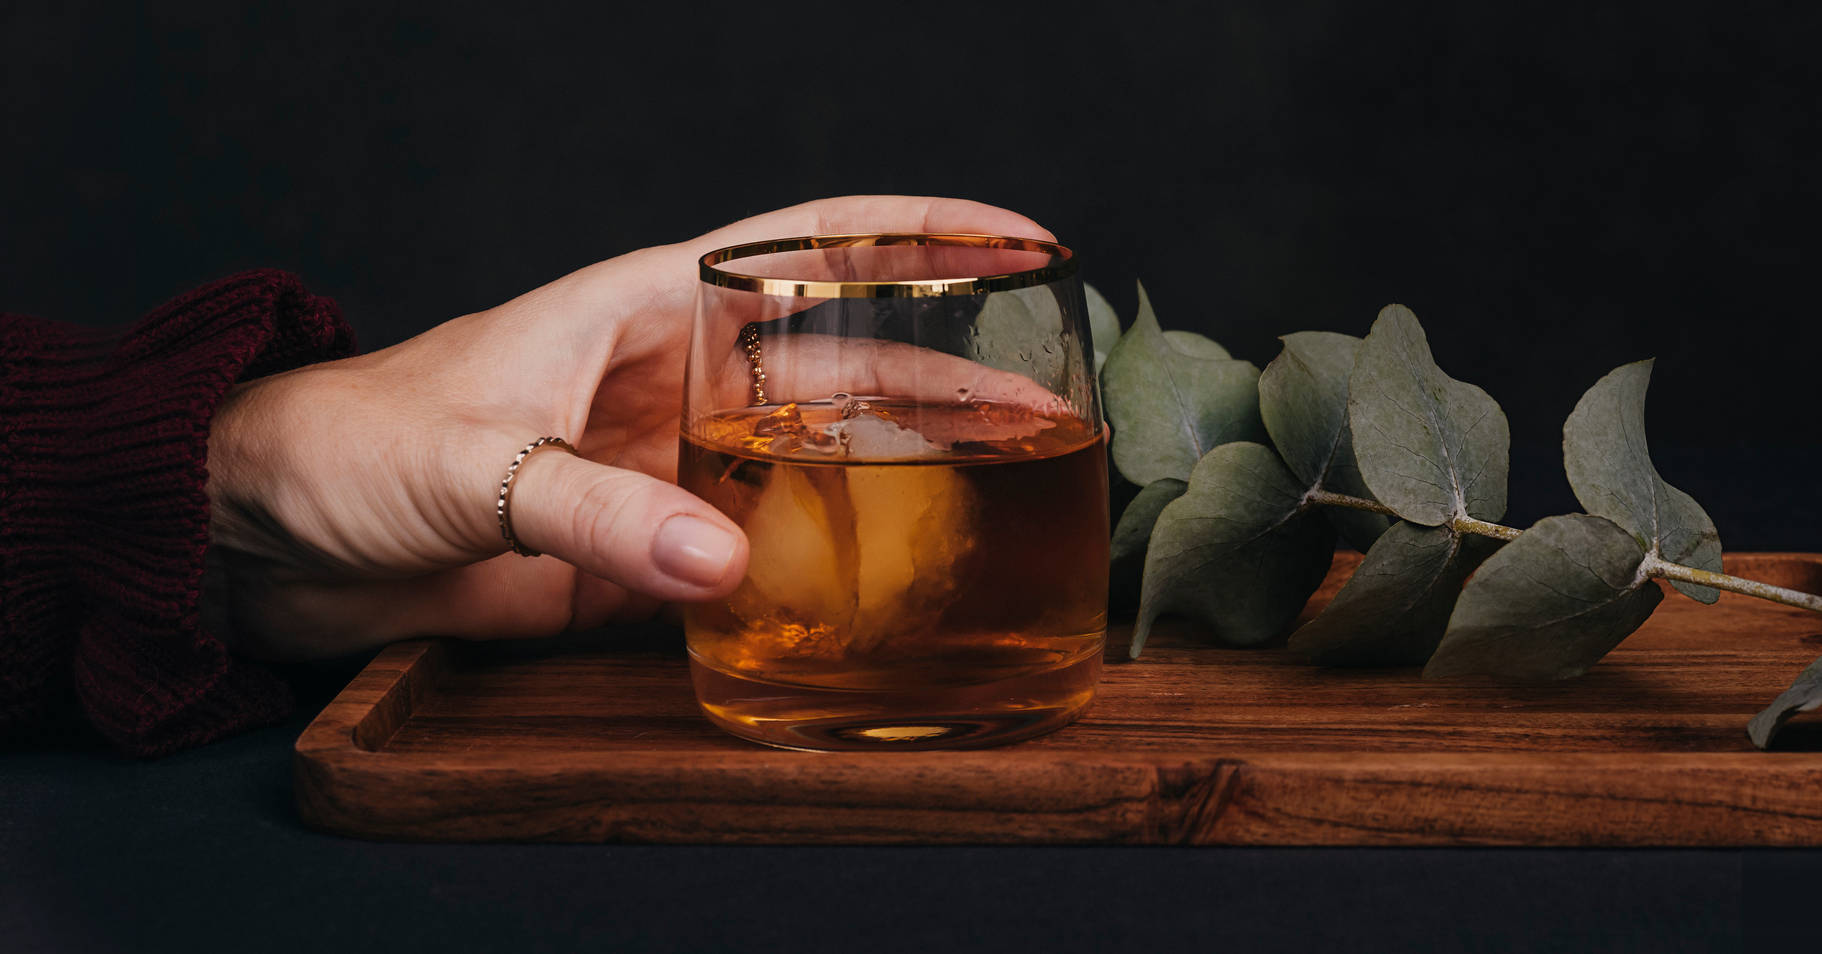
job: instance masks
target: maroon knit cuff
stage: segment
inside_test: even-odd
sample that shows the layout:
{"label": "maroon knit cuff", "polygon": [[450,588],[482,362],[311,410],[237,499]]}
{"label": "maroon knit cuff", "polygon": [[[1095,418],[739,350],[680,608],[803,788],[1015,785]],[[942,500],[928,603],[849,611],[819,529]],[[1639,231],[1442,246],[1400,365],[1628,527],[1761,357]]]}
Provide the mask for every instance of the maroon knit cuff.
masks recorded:
{"label": "maroon knit cuff", "polygon": [[118,341],[46,322],[8,316],[0,321],[0,473],[0,674],[0,733],[14,735],[52,716],[58,699],[72,691],[91,724],[126,752],[159,755],[284,717],[292,704],[286,684],[264,668],[231,656],[200,622],[199,607],[208,528],[207,439],[213,413],[235,382],[353,353],[352,335],[332,301],[311,294],[290,274],[262,269],[215,282],[163,306]]}

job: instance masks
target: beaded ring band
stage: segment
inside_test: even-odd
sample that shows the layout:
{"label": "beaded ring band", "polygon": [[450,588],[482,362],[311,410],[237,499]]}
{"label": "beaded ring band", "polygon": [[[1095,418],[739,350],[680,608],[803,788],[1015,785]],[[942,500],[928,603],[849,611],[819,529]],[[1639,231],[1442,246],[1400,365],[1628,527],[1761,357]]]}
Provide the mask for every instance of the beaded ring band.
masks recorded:
{"label": "beaded ring band", "polygon": [[760,406],[768,403],[765,385],[767,380],[762,361],[762,353],[757,323],[747,323],[741,330],[739,343],[745,352],[748,360],[751,378],[751,405]]}
{"label": "beaded ring band", "polygon": [[512,528],[510,505],[512,486],[519,468],[532,453],[547,446],[557,447],[579,456],[576,448],[563,439],[551,436],[545,436],[533,441],[520,450],[509,466],[500,485],[497,501],[497,514],[501,532],[512,551],[522,556],[537,557],[542,553],[527,548],[516,539]]}

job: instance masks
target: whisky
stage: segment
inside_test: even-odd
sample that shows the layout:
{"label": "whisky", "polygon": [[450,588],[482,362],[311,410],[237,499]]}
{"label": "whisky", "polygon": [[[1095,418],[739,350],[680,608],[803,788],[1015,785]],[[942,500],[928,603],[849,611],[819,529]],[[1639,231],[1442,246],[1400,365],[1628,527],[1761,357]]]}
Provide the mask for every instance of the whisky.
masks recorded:
{"label": "whisky", "polygon": [[933,404],[836,396],[827,402],[740,409],[698,418],[683,437],[678,482],[724,511],[748,533],[751,555],[746,576],[729,600],[685,608],[686,633],[698,698],[710,720],[738,736],[778,746],[823,749],[958,747],[999,744],[1052,731],[1075,718],[1090,703],[1100,671],[1106,621],[1108,522],[1104,442],[1097,429],[1072,416],[983,401]]}

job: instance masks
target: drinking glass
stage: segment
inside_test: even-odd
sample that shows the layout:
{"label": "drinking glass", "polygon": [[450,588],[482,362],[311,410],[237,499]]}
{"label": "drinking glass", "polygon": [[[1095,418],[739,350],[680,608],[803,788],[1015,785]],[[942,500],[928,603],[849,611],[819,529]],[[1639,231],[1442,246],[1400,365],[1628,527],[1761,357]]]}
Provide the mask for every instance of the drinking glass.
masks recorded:
{"label": "drinking glass", "polygon": [[751,557],[745,577],[730,599],[686,607],[685,626],[696,695],[708,719],[735,736],[780,747],[819,750],[979,747],[1032,737],[1067,725],[1091,702],[1100,673],[1106,620],[1109,525],[1105,448],[1083,292],[1072,252],[1050,241],[961,234],[812,235],[730,247],[704,255],[686,379],[678,482],[731,517],[748,535]]}

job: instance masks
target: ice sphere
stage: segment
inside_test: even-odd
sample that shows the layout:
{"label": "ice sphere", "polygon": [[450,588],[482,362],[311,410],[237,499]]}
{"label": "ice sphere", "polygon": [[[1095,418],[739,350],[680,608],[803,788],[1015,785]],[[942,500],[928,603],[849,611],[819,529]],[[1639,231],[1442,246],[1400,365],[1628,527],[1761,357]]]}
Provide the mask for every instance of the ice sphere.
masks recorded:
{"label": "ice sphere", "polygon": [[856,609],[850,628],[849,645],[854,652],[872,651],[888,643],[895,634],[934,629],[959,585],[958,561],[972,548],[970,487],[954,469],[943,467],[859,467],[847,468],[849,497],[854,512],[857,556]]}
{"label": "ice sphere", "polygon": [[839,468],[774,467],[744,527],[751,545],[747,576],[730,602],[735,613],[749,623],[768,616],[809,625],[822,624],[843,628],[852,620],[856,589],[856,564],[852,508],[846,496],[846,477]]}
{"label": "ice sphere", "polygon": [[[959,563],[974,545],[970,527],[972,490],[954,468],[892,465],[810,466],[784,464],[774,467],[745,524],[751,551],[747,578],[731,600],[731,607],[753,633],[816,632],[818,639],[771,645],[770,652],[791,656],[837,651],[847,654],[890,651],[892,636],[933,628],[958,587]],[[865,420],[893,428],[890,421],[858,417],[847,423]]]}

